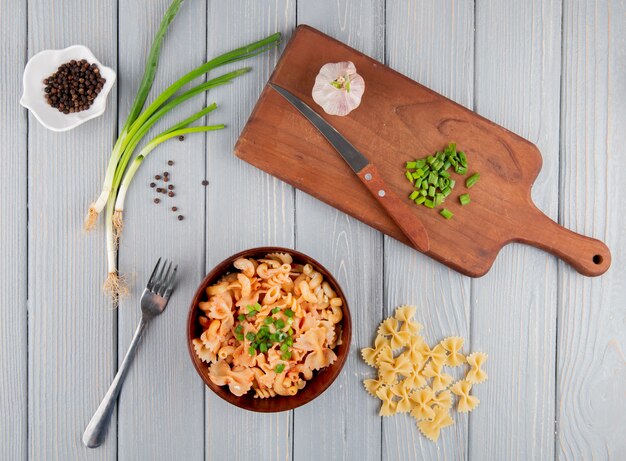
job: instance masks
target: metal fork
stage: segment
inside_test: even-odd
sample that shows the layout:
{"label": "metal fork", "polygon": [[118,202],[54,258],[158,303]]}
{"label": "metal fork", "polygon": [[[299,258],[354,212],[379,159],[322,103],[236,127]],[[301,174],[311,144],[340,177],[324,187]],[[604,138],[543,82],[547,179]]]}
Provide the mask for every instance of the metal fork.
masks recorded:
{"label": "metal fork", "polygon": [[128,350],[115,377],[101,403],[86,428],[82,440],[84,445],[90,448],[96,448],[103,443],[113,410],[125,378],[136,353],[138,345],[150,321],[164,311],[166,307],[173,290],[177,266],[172,270],[172,263],[165,260],[161,266],[161,258],[159,258],[140,300],[142,316]]}

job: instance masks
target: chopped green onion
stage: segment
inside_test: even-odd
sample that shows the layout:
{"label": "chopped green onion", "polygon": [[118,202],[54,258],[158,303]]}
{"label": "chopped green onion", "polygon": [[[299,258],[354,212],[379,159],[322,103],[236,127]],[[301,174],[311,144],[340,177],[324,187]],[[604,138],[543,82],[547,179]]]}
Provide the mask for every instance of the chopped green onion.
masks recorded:
{"label": "chopped green onion", "polygon": [[426,197],[421,195],[419,197],[414,200],[416,204],[420,205],[421,204],[426,200]]}
{"label": "chopped green onion", "polygon": [[459,197],[459,201],[463,206],[469,204],[470,202],[470,195],[466,193],[467,194],[461,194]]}
{"label": "chopped green onion", "polygon": [[235,334],[236,339],[239,341],[243,341],[244,339],[244,338],[243,334]]}
{"label": "chopped green onion", "polygon": [[269,325],[273,323],[273,318],[269,317],[267,317],[264,319],[264,323],[267,325]]}
{"label": "chopped green onion", "polygon": [[293,344],[293,338],[290,337],[285,340],[285,344],[289,345],[287,346],[292,346]]}
{"label": "chopped green onion", "polygon": [[467,173],[467,167],[461,165],[457,165],[455,168],[455,172],[461,175],[463,175]]}
{"label": "chopped green onion", "polygon": [[426,165],[426,161],[423,159],[421,159],[416,161],[416,168],[423,169]]}
{"label": "chopped green onion", "polygon": [[282,319],[278,318],[275,322],[274,321],[276,328],[280,329],[284,328],[285,324],[285,323]]}
{"label": "chopped green onion", "polygon": [[425,206],[432,209],[433,207],[434,209],[434,204],[432,200],[426,199],[424,202],[424,206]]}
{"label": "chopped green onion", "polygon": [[260,351],[264,353],[265,352],[267,352],[268,348],[266,343],[261,343],[259,346]]}
{"label": "chopped green onion", "polygon": [[241,333],[241,332],[243,329],[243,325],[239,324],[235,329],[236,334],[237,333]]}
{"label": "chopped green onion", "polygon": [[446,219],[450,219],[453,217],[453,213],[449,211],[450,210],[443,208],[445,209],[440,210],[440,214]]}
{"label": "chopped green onion", "polygon": [[246,306],[247,310],[248,308],[248,313],[254,313],[255,311],[255,310],[254,306],[250,305]]}
{"label": "chopped green onion", "polygon": [[413,183],[413,178],[411,173],[407,171],[406,173],[405,171],[405,175],[408,180],[412,183]]}
{"label": "chopped green onion", "polygon": [[255,303],[253,307],[254,307],[255,310],[259,311],[263,308],[262,307],[258,302],[256,303]]}
{"label": "chopped green onion", "polygon": [[249,354],[249,355],[254,356],[256,353],[256,348],[251,346],[248,350]]}
{"label": "chopped green onion", "polygon": [[292,328],[289,328],[287,332],[288,335],[293,335],[294,332]]}
{"label": "chopped green onion", "polygon": [[277,307],[271,310],[272,314],[276,314],[276,313],[280,312],[280,308]]}
{"label": "chopped green onion", "polygon": [[435,196],[435,186],[430,186],[428,190],[428,196],[433,197]]}
{"label": "chopped green onion", "polygon": [[296,314],[295,313],[294,311],[290,309],[286,309],[284,312],[284,314],[288,317],[292,317]]}
{"label": "chopped green onion", "polygon": [[246,335],[246,339],[248,339],[250,341],[254,341],[256,339],[256,335],[254,333],[250,332],[249,331]]}
{"label": "chopped green onion", "polygon": [[413,169],[417,168],[417,162],[415,161],[408,161],[407,160],[405,169]]}
{"label": "chopped green onion", "polygon": [[246,316],[242,314],[241,313],[238,317],[238,320],[241,322],[245,320],[246,318]]}
{"label": "chopped green onion", "polygon": [[275,368],[275,372],[279,374],[282,373],[285,367],[285,364],[278,364]]}
{"label": "chopped green onion", "polygon": [[284,352],[285,352],[289,350],[289,346],[285,345],[287,344],[282,344],[280,348],[281,351]]}
{"label": "chopped green onion", "polygon": [[469,177],[466,181],[466,187],[469,188],[470,188],[476,184],[480,178],[480,174],[478,173],[474,173],[473,175]]}
{"label": "chopped green onion", "polygon": [[411,200],[415,200],[419,195],[419,192],[416,190],[415,190],[409,195],[409,199]]}

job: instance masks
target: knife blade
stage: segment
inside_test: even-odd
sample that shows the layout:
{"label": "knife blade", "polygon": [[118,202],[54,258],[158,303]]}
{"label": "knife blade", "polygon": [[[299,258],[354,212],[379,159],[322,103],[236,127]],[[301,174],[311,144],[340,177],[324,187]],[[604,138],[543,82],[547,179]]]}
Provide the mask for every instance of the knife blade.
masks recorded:
{"label": "knife blade", "polygon": [[299,98],[281,86],[270,82],[270,86],[289,102],[293,106],[319,131],[340,155],[357,175],[362,182],[382,206],[414,246],[418,250],[425,253],[429,251],[430,247],[429,239],[425,227],[421,221],[415,214],[411,206],[403,201],[388,187],[375,166],[342,135],[307,104]]}

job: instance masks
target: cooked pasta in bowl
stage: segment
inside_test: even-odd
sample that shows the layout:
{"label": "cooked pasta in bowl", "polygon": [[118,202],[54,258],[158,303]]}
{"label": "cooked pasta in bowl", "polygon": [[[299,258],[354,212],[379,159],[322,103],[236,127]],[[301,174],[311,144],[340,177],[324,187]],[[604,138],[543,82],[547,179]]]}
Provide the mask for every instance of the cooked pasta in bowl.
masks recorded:
{"label": "cooked pasta in bowl", "polygon": [[209,273],[200,286],[191,305],[188,321],[188,342],[190,354],[196,369],[206,384],[221,397],[233,404],[249,410],[267,412],[290,410],[308,402],[323,392],[339,374],[347,356],[351,337],[350,314],[341,288],[329,272],[312,258],[293,250],[274,247],[267,247],[248,250],[234,255],[221,263]]}

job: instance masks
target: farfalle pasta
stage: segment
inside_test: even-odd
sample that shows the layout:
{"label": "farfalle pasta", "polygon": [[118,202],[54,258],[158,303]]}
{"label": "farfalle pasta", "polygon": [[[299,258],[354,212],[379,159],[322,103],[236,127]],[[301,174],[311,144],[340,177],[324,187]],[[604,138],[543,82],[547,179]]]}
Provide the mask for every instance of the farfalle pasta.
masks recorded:
{"label": "farfalle pasta", "polygon": [[[235,271],[224,276],[215,284],[206,289],[207,299],[197,305],[202,314],[197,318],[203,332],[191,341],[197,357],[208,365],[208,376],[218,386],[226,386],[237,397],[251,392],[254,398],[270,398],[276,396],[293,396],[306,386],[307,381],[312,379],[315,371],[328,367],[337,360],[334,348],[341,343],[342,300],[314,266],[295,264],[288,253],[272,253],[261,259],[239,258],[233,264]],[[384,337],[369,355],[373,366],[382,346],[389,344]],[[380,386],[372,385],[371,393],[376,394]],[[395,410],[395,402],[391,405]]]}
{"label": "farfalle pasta", "polygon": [[[478,398],[469,394],[473,384],[487,380],[487,374],[482,368],[488,356],[480,351],[465,356],[462,351],[464,342],[463,338],[456,336],[446,338],[431,348],[420,334],[423,327],[413,319],[417,308],[410,306],[401,306],[395,312],[394,316],[384,320],[378,327],[374,347],[361,349],[361,355],[367,364],[378,369],[377,377],[363,380],[364,386],[367,392],[381,401],[380,416],[389,416],[401,413],[408,413],[414,418],[421,433],[430,440],[437,441],[442,429],[455,423],[451,415],[456,397],[456,411],[461,412],[470,412],[480,404]],[[470,367],[466,374],[465,378],[453,383],[453,377],[444,371],[445,367],[458,367],[466,364]]]}

